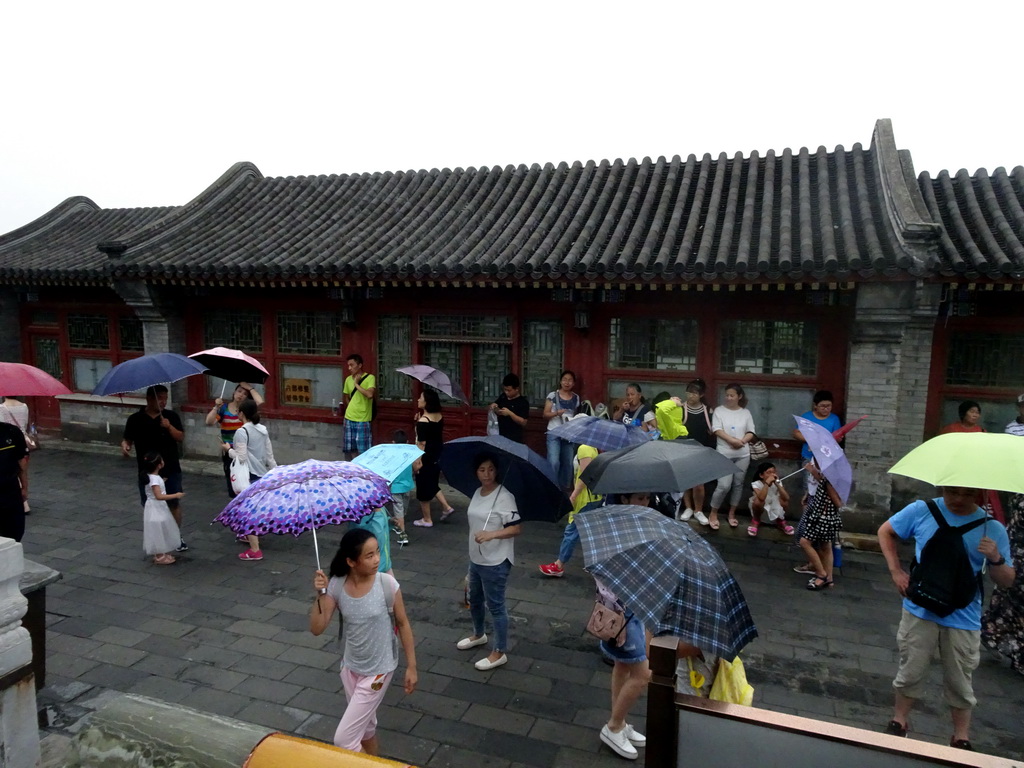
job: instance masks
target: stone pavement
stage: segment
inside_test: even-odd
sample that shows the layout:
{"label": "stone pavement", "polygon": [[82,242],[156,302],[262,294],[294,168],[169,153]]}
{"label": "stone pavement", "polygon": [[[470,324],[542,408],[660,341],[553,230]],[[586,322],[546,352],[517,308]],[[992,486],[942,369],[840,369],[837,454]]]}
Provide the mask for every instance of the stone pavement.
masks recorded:
{"label": "stone pavement", "polygon": [[[186,462],[184,535],[192,548],[175,567],[153,567],[141,553],[142,516],[134,480],[135,463],[103,450],[65,444],[34,453],[31,468],[33,510],[24,542],[25,556],[64,572],[64,579],[48,588],[47,685],[38,698],[52,716],[44,744],[52,755],[75,731],[78,720],[117,692],[131,692],[329,742],[345,703],[337,673],[338,651],[333,630],[315,638],[307,630],[315,562],[312,537],[266,537],[263,562],[238,561],[239,546],[226,528],[208,524],[227,500],[219,465]],[[598,741],[598,731],[607,716],[610,675],[584,628],[594,588],[577,555],[563,580],[544,579],[535,566],[555,558],[561,527],[531,522],[519,538],[508,595],[512,618],[510,662],[505,667],[481,674],[470,663],[481,654],[457,651],[454,645],[471,627],[462,599],[467,556],[465,517],[461,513],[430,531],[409,527],[412,545],[394,552],[395,572],[401,584],[416,636],[420,679],[418,691],[407,697],[393,684],[379,713],[383,754],[421,766],[615,766],[623,763]],[[774,530],[750,541],[742,527],[710,534],[741,583],[761,635],[743,654],[758,707],[878,730],[889,720],[898,602],[880,555],[849,551],[835,590],[817,594],[804,589],[806,578],[789,570],[800,558],[793,546]],[[984,652],[975,680],[980,703],[972,732],[976,749],[1008,757],[1024,759],[1024,681],[1000,660]],[[945,743],[950,732],[936,677],[936,701],[924,702],[912,721],[915,738]],[[319,537],[325,569],[340,539],[339,529],[327,528]],[[642,731],[646,702],[642,698],[632,720]]]}

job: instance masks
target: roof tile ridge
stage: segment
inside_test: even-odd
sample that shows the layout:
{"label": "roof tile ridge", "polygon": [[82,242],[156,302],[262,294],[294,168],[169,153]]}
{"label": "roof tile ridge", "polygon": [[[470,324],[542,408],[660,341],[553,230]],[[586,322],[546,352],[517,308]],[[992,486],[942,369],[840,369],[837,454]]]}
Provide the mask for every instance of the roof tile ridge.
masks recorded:
{"label": "roof tile ridge", "polygon": [[801,265],[795,263],[793,248],[793,155],[791,148],[785,148],[780,158],[781,172],[779,183],[779,208],[780,212],[779,231],[778,268],[785,273],[801,269]]}
{"label": "roof tile ridge", "polygon": [[824,146],[819,146],[816,155],[816,168],[818,191],[818,223],[821,240],[821,250],[820,259],[823,269],[830,274],[836,273],[840,267],[838,250],[835,238],[834,222],[832,214],[832,191],[831,176],[829,168],[830,154]]}
{"label": "roof tile ridge", "polygon": [[348,272],[358,263],[375,258],[379,252],[380,238],[394,227],[396,222],[404,221],[409,214],[417,209],[417,205],[423,198],[424,190],[429,190],[442,181],[440,172],[435,169],[429,171],[422,170],[414,173],[398,172],[387,176],[382,184],[377,180],[370,187],[368,193],[359,195],[366,199],[367,204],[360,206],[358,219],[354,221],[342,246],[347,247],[343,261],[338,261],[338,266],[345,266]]}
{"label": "roof tile ridge", "polygon": [[448,274],[472,274],[472,265],[466,263],[463,257],[463,252],[473,247],[476,242],[473,238],[477,231],[475,223],[482,218],[486,209],[484,204],[494,192],[500,177],[500,169],[497,173],[486,167],[475,171],[470,185],[467,189],[468,198],[462,208],[452,220],[447,231],[460,235],[458,236],[439,238],[439,242],[431,247],[431,252],[435,252],[442,259],[441,265]]}
{"label": "roof tile ridge", "polygon": [[966,204],[971,224],[969,230],[975,233],[975,243],[979,237],[985,249],[978,249],[982,256],[982,261],[977,262],[973,265],[981,272],[985,272],[985,266],[994,267],[997,272],[1010,272],[1013,267],[1013,262],[1005,253],[993,233],[991,224],[987,215],[987,209],[981,203],[976,194],[972,176],[963,168],[957,173],[956,178],[957,185]]}
{"label": "roof tile ridge", "polygon": [[581,214],[575,227],[575,236],[566,256],[562,261],[562,272],[577,273],[577,267],[581,267],[580,272],[586,271],[590,249],[596,231],[599,227],[603,211],[601,202],[606,193],[608,183],[613,171],[612,165],[606,159],[595,164],[583,199],[577,208]]}
{"label": "roof tile ridge", "polygon": [[539,265],[548,274],[555,274],[567,270],[568,266],[564,260],[568,250],[564,245],[576,219],[580,204],[585,197],[585,189],[594,169],[594,162],[589,162],[585,165],[579,161],[575,161],[572,166],[565,169],[555,201],[553,209],[549,215],[554,214],[535,250],[541,261]]}
{"label": "roof tile ridge", "polygon": [[838,145],[835,150],[836,186],[839,215],[839,229],[847,264],[850,270],[857,271],[862,268],[863,263],[856,240],[856,224],[852,207],[849,185],[850,181],[847,171],[847,153],[842,145]]}
{"label": "roof tile ridge", "polygon": [[753,269],[756,273],[763,271],[762,266],[756,260],[751,268],[751,261],[752,245],[751,240],[757,216],[756,205],[757,194],[760,182],[760,155],[755,149],[745,161],[747,176],[742,209],[739,214],[740,222],[739,240],[737,244],[735,261],[737,270]]}
{"label": "roof tile ridge", "polygon": [[987,219],[995,226],[992,235],[1005,259],[1000,261],[999,268],[1001,272],[1006,273],[1021,269],[1024,265],[1024,249],[1017,234],[1006,217],[992,181],[985,169],[981,168],[976,171],[971,184],[972,188],[980,187],[984,204],[981,208],[988,213]]}
{"label": "roof tile ridge", "polygon": [[517,273],[527,270],[532,274],[538,266],[534,260],[537,244],[542,241],[546,232],[544,224],[556,215],[553,203],[558,196],[565,173],[548,162],[540,169],[530,194],[517,216],[520,223],[500,257],[512,269]]}
{"label": "roof tile ridge", "polygon": [[515,267],[511,262],[515,255],[513,244],[516,239],[528,225],[530,216],[544,187],[542,180],[544,171],[537,163],[525,168],[522,180],[514,196],[510,199],[503,216],[504,221],[500,229],[494,231],[494,236],[488,251],[488,259],[484,266],[486,273],[504,277],[513,273]]}
{"label": "roof tile ridge", "polygon": [[939,235],[938,223],[928,218],[912,167],[905,167],[910,157],[902,158],[896,144],[890,119],[884,118],[876,121],[872,137],[872,151],[876,167],[886,215],[889,220],[889,226],[901,248],[909,252],[908,242],[914,241],[927,242],[937,240]]}
{"label": "roof tile ridge", "polygon": [[392,248],[394,257],[390,257],[382,270],[384,274],[396,273],[401,253],[414,249],[426,263],[440,261],[433,272],[444,273],[448,271],[440,255],[446,250],[454,234],[460,231],[459,221],[466,217],[467,210],[481,185],[481,177],[478,171],[458,168],[450,172],[444,187],[439,190],[440,200],[431,210],[424,209],[425,218],[410,237],[399,239]]}
{"label": "roof tile ridge", "polygon": [[801,147],[798,157],[798,220],[799,233],[798,238],[800,265],[802,271],[813,274],[818,267],[818,254],[815,253],[813,237],[813,206],[810,185],[810,156],[807,147]]}
{"label": "roof tile ridge", "polygon": [[506,182],[499,196],[481,222],[480,237],[477,243],[467,256],[474,268],[479,272],[492,275],[497,274],[500,267],[495,261],[498,252],[503,246],[503,238],[509,227],[509,221],[514,215],[514,204],[526,193],[531,172],[530,168],[522,164],[518,166],[506,166],[502,173],[502,177]]}
{"label": "roof tile ridge", "polygon": [[[466,226],[467,231],[472,226],[471,233],[455,246],[446,259],[456,268],[461,267],[461,272],[467,274],[479,274],[484,270],[475,255],[480,248],[485,248],[485,241],[494,222],[498,215],[496,209],[501,203],[508,190],[509,182],[507,176],[514,172],[514,166],[510,165],[504,168],[492,167],[486,170],[486,175],[480,191],[483,196],[479,209],[474,211]],[[403,266],[399,274],[408,274],[409,270]]]}
{"label": "roof tile ridge", "polygon": [[601,274],[606,274],[610,272],[621,275],[627,266],[619,261],[615,239],[615,234],[623,220],[629,199],[635,189],[636,179],[643,171],[635,158],[630,158],[624,164],[620,165],[621,173],[615,186],[615,190],[607,204],[605,216],[594,240],[594,246],[591,250],[593,255],[589,268]]}
{"label": "roof tile ridge", "polygon": [[[720,230],[719,230],[716,217],[717,246],[713,242],[709,247],[708,252],[710,261],[710,251],[714,249],[714,271],[719,272],[725,269],[731,269],[735,271],[741,271],[737,263],[732,263],[731,254],[733,241],[735,236],[735,226],[739,204],[739,198],[745,161],[742,153],[737,151],[728,165],[728,190],[725,196],[726,203]],[[725,183],[723,179],[723,188]]]}
{"label": "roof tile ridge", "polygon": [[704,271],[719,274],[717,267],[710,259],[711,251],[716,239],[718,219],[723,198],[728,171],[729,157],[722,151],[715,162],[707,214],[703,224],[703,228],[696,256],[695,267]]}
{"label": "roof tile ridge", "polygon": [[194,198],[167,216],[136,230],[127,233],[119,239],[97,244],[98,249],[112,256],[123,256],[133,248],[165,239],[186,228],[195,217],[221,203],[222,200],[229,198],[252,180],[260,180],[264,178],[258,168],[250,162],[242,161],[234,164],[211,184]]}
{"label": "roof tile ridge", "polygon": [[761,218],[756,263],[759,270],[763,271],[771,268],[773,263],[772,255],[772,243],[776,230],[774,223],[774,216],[777,205],[775,198],[776,170],[779,163],[774,150],[770,149],[766,153],[764,164],[765,170],[763,181],[761,185],[762,192],[760,209],[759,213]]}
{"label": "roof tile ridge", "polygon": [[50,210],[26,224],[0,236],[0,252],[23,243],[52,230],[72,215],[82,212],[90,213],[102,210],[97,204],[87,197],[83,196],[74,196],[66,199]]}
{"label": "roof tile ridge", "polygon": [[649,157],[645,157],[637,165],[629,193],[623,196],[623,207],[605,249],[602,261],[611,263],[616,272],[637,273],[634,255],[636,248],[634,234],[645,221],[645,213],[649,208],[651,192],[656,192],[657,185],[664,168],[664,157],[656,164]]}
{"label": "roof tile ridge", "polygon": [[620,158],[612,162],[602,161],[602,166],[606,166],[606,174],[594,206],[592,215],[583,232],[587,234],[585,250],[580,253],[580,257],[575,267],[586,274],[603,274],[604,270],[600,268],[601,252],[607,235],[607,231],[614,219],[612,208],[623,180],[627,176],[625,166]]}
{"label": "roof tile ridge", "polygon": [[[635,209],[635,200],[641,198],[640,189],[636,189],[636,194],[631,209],[636,211],[625,237],[625,242],[621,248],[619,257],[626,265],[626,269],[636,274],[653,275],[649,261],[649,250],[645,247],[659,221],[658,214],[671,197],[671,188],[668,182],[671,166],[664,156],[660,156],[654,162],[648,157],[644,157],[644,164],[649,168],[648,175],[649,179],[643,192],[639,210]],[[648,257],[644,256],[646,250]]]}
{"label": "roof tile ridge", "polygon": [[1015,232],[1024,232],[1024,202],[1017,193],[1005,168],[997,167],[991,176],[995,189],[995,195],[1000,201],[1001,208],[1008,217]]}
{"label": "roof tile ridge", "polygon": [[[335,273],[336,257],[332,245],[347,239],[344,230],[353,224],[353,217],[347,214],[348,202],[361,179],[347,174],[339,175],[319,176],[309,182],[308,196],[313,200],[312,210],[308,211],[309,225],[305,233],[295,233],[294,246],[302,248],[311,272],[320,275],[329,275]],[[395,178],[394,183],[399,184],[399,180]]]}
{"label": "roof tile ridge", "polygon": [[[674,155],[667,167],[664,186],[657,209],[654,213],[638,258],[638,263],[643,265],[648,272],[654,275],[662,275],[668,267],[671,256],[670,249],[664,245],[670,236],[666,229],[671,226],[673,221],[679,223],[671,204],[674,198],[678,202],[678,182],[683,164],[680,155]],[[656,255],[654,250],[658,245],[662,246]]]}
{"label": "roof tile ridge", "polygon": [[873,149],[865,150],[859,142],[852,149],[854,168],[854,187],[857,193],[856,202],[860,211],[861,231],[867,247],[868,255],[864,268],[874,273],[880,273],[885,267],[885,251],[876,224],[877,216],[881,215],[873,204],[882,193],[877,189],[878,195],[872,195],[868,177],[869,170],[873,167]]}
{"label": "roof tile ridge", "polygon": [[963,210],[958,202],[954,180],[947,171],[942,170],[937,178],[938,189],[941,194],[937,194],[941,220],[946,222],[946,228],[951,230],[950,235],[955,253],[962,258],[957,265],[962,271],[970,270],[985,260],[984,255],[978,247],[968,226]]}
{"label": "roof tile ridge", "polygon": [[[697,246],[700,235],[704,225],[701,216],[704,199],[707,195],[708,179],[714,167],[714,161],[709,153],[705,153],[701,159],[696,181],[696,189],[692,205],[683,234],[677,257],[680,261],[685,273],[701,273],[705,271],[697,264],[695,246]],[[679,265],[675,270],[679,273]]]}

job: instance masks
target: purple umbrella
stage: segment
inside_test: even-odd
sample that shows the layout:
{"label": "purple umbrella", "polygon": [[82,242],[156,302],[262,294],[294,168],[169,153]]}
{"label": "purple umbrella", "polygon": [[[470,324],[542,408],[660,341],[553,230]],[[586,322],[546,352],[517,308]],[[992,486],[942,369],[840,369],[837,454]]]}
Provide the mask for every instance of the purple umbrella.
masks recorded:
{"label": "purple umbrella", "polygon": [[449,396],[469,404],[469,400],[459,386],[447,373],[427,365],[412,365],[394,370],[410,376],[423,383],[428,385]]}
{"label": "purple umbrella", "polygon": [[794,415],[798,429],[818,463],[819,470],[833,485],[844,504],[848,500],[852,485],[852,468],[845,454],[829,430],[807,419]]}
{"label": "purple umbrella", "polygon": [[372,471],[349,462],[327,462],[310,459],[297,464],[279,466],[271,470],[233,499],[215,519],[240,535],[290,534],[297,536],[307,530],[313,530],[319,569],[319,555],[314,530],[325,525],[356,521],[393,500],[387,481]]}

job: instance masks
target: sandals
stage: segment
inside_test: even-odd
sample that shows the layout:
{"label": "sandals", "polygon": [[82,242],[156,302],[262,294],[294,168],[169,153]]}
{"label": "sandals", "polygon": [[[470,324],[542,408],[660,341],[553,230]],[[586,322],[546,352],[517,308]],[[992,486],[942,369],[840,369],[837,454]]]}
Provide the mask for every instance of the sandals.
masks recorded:
{"label": "sandals", "polygon": [[154,558],[153,563],[159,565],[172,565],[177,562],[176,558],[167,554],[163,554],[158,556]]}
{"label": "sandals", "polygon": [[736,528],[740,525],[738,519],[734,516],[729,516],[727,522],[728,520],[728,525],[732,528]]}
{"label": "sandals", "polygon": [[714,519],[710,519],[708,524],[711,529],[716,531],[720,529],[720,521],[716,518]]}
{"label": "sandals", "polygon": [[793,535],[795,531],[794,527],[786,523],[784,519],[779,519],[776,523],[779,529],[787,535]]}
{"label": "sandals", "polygon": [[834,586],[834,580],[819,576],[816,576],[807,582],[806,589],[813,591],[822,591],[833,586]]}
{"label": "sandals", "polygon": [[753,523],[747,527],[747,532],[748,536],[753,537],[757,537],[759,530],[759,524]]}
{"label": "sandals", "polygon": [[413,525],[419,527],[429,528],[433,527],[433,522],[428,522],[422,519],[413,520]]}
{"label": "sandals", "polygon": [[441,514],[440,521],[444,522],[455,513],[456,510],[452,507],[449,507]]}
{"label": "sandals", "polygon": [[890,735],[906,738],[909,730],[909,725],[904,725],[892,719],[887,725],[884,732]]}

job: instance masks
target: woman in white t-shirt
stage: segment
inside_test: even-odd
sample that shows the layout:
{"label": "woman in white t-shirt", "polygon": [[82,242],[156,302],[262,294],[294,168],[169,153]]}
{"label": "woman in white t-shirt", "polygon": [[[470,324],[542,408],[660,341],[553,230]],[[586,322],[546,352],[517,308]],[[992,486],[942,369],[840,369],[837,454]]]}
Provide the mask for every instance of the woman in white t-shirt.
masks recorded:
{"label": "woman in white t-shirt", "polygon": [[480,487],[473,495],[467,513],[469,524],[469,550],[470,562],[468,580],[470,610],[473,622],[473,634],[459,641],[456,646],[460,650],[468,650],[488,643],[488,637],[485,631],[485,607],[490,613],[493,625],[494,641],[489,655],[475,662],[475,667],[483,672],[507,663],[508,637],[508,614],[505,601],[506,584],[514,558],[513,538],[522,531],[515,497],[497,482],[497,463],[493,456],[485,453],[476,457],[474,464]]}
{"label": "woman in white t-shirt", "polygon": [[550,434],[552,430],[576,414],[581,402],[579,395],[573,391],[576,382],[575,375],[571,370],[566,370],[561,373],[559,389],[546,395],[543,417],[548,420],[546,441],[547,457],[562,488],[571,487],[573,458],[576,450],[576,445]]}
{"label": "woman in white t-shirt", "polygon": [[728,495],[729,501],[728,524],[734,528],[738,526],[736,510],[743,492],[743,483],[750,460],[749,442],[755,439],[755,427],[751,413],[746,407],[748,401],[741,385],[731,382],[725,389],[723,404],[714,409],[712,421],[712,430],[717,439],[716,450],[734,463],[736,468],[733,474],[719,478],[712,498],[708,524],[714,530],[719,530],[718,511]]}

